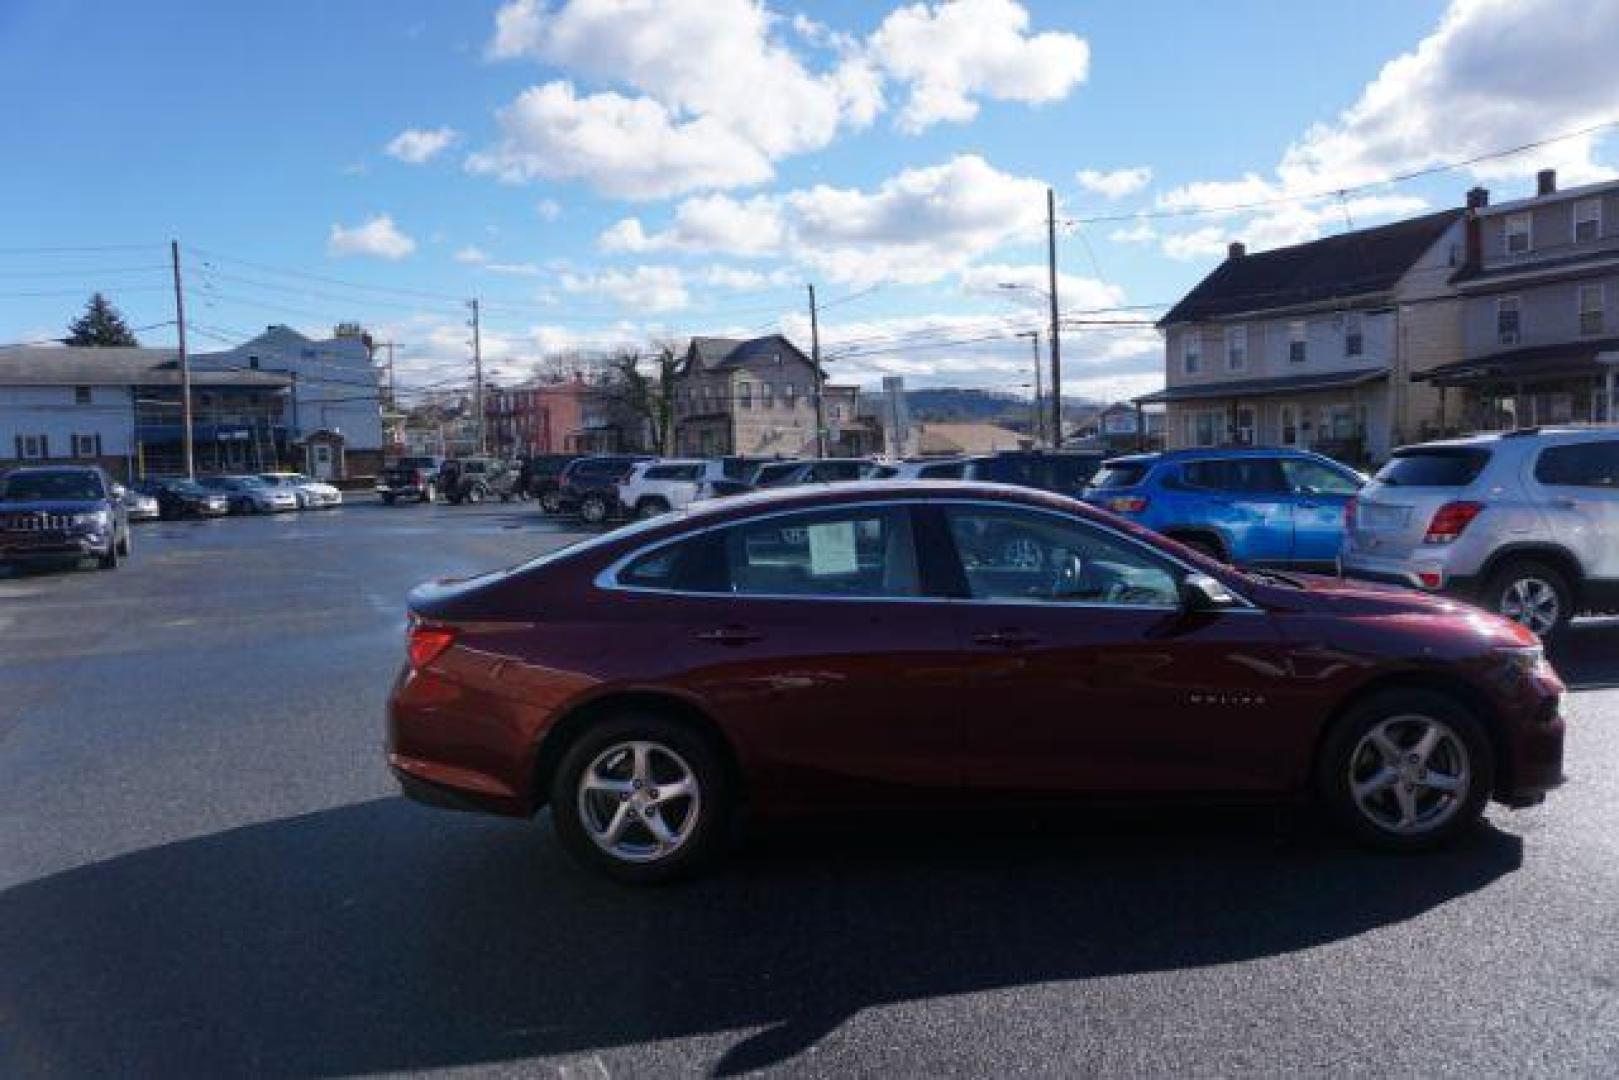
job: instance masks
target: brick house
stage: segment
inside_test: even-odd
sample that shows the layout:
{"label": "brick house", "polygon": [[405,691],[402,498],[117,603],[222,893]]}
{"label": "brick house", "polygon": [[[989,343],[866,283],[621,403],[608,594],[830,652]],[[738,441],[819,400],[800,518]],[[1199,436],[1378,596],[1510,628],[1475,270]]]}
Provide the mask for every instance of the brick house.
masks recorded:
{"label": "brick house", "polygon": [[1234,242],[1227,258],[1159,321],[1166,343],[1166,388],[1137,400],[1167,405],[1166,442],[1170,448],[1223,445],[1269,445],[1311,448],[1346,461],[1362,464],[1384,460],[1392,446],[1437,434],[1445,427],[1439,392],[1411,379],[1461,355],[1461,303],[1450,280],[1463,261],[1463,210],[1454,209],[1253,255]]}
{"label": "brick house", "polygon": [[644,421],[632,416],[609,388],[578,375],[568,381],[531,382],[503,388],[488,387],[485,392],[486,436],[490,452],[506,456],[539,454],[604,453],[640,450],[645,444]]}
{"label": "brick house", "polygon": [[[673,385],[674,452],[679,455],[813,456],[817,451],[815,402],[816,372],[812,359],[782,335],[773,335],[749,340],[695,336],[675,370]],[[828,451],[832,456],[857,456],[872,452],[875,431],[857,417],[859,387],[827,384],[824,388]]]}

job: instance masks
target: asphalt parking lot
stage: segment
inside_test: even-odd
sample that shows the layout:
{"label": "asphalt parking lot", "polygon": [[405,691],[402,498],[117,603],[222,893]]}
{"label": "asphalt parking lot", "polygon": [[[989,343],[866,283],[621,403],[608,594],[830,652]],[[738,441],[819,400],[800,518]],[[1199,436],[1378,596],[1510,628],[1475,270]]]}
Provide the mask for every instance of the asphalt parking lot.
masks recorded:
{"label": "asphalt parking lot", "polygon": [[734,1073],[766,1068],[797,1074],[1356,1073],[1612,1075],[1619,1064],[1619,626],[1582,627],[1555,659],[1572,684],[1567,785],[1540,809],[1499,811],[1463,845],[1432,858],[1367,855],[1275,814],[1099,815],[974,827],[962,822],[914,821],[751,837],[735,861],[709,879],[651,892],[626,892],[573,868],[546,827],[431,811],[400,800],[380,756],[382,701],[402,655],[402,596],[419,580],[501,566],[575,537],[529,504],[384,508],[364,498],[337,512],[140,526],[133,559],[118,571],[0,577],[0,1075],[294,1075],[451,1070],[580,1076]]}

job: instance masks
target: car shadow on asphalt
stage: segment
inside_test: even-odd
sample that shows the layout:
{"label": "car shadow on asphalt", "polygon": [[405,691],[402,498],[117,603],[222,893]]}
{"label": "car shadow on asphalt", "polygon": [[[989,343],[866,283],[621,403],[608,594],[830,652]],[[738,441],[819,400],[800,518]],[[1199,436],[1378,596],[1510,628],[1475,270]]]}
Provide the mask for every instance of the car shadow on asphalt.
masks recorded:
{"label": "car shadow on asphalt", "polygon": [[1598,621],[1576,621],[1548,650],[1548,655],[1558,673],[1572,690],[1619,688],[1619,621],[1605,619]]}
{"label": "car shadow on asphalt", "polygon": [[711,1069],[723,1075],[790,1061],[863,1008],[952,994],[1253,960],[1320,946],[1415,917],[1500,879],[1521,865],[1520,840],[1485,825],[1451,849],[1423,857],[1388,857],[1340,846],[1309,831],[1288,840],[1252,812],[1144,817],[1084,813],[1045,823],[824,828],[753,834],[730,864],[705,879],[648,891],[623,890],[573,867],[547,827],[430,811],[391,797],[171,843],[45,877],[0,893],[0,1074],[364,1074],[486,1063],[739,1031]]}

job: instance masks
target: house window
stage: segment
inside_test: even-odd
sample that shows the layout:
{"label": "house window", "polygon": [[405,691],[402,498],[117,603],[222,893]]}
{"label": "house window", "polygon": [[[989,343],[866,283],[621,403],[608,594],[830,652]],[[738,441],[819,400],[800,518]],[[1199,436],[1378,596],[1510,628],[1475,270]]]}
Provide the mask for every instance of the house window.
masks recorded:
{"label": "house window", "polygon": [[1245,369],[1246,365],[1247,337],[1247,328],[1244,326],[1228,327],[1225,331],[1225,339],[1227,366],[1229,371],[1240,371]]}
{"label": "house window", "polygon": [[1601,199],[1589,199],[1575,202],[1573,208],[1573,234],[1576,243],[1595,241],[1601,236]]}
{"label": "house window", "polygon": [[1218,445],[1222,440],[1225,424],[1225,414],[1223,410],[1193,410],[1186,415],[1186,425],[1187,445],[1196,447],[1213,446]]}
{"label": "house window", "polygon": [[95,435],[76,435],[72,435],[73,456],[77,458],[93,458],[99,456],[99,437]]}
{"label": "house window", "polygon": [[760,407],[767,410],[773,406],[774,387],[767,382],[760,384]]}
{"label": "house window", "polygon": [[74,403],[77,405],[87,405],[91,404],[91,388],[88,386],[74,386]]}
{"label": "house window", "polygon": [[750,383],[744,382],[737,383],[737,396],[740,407],[744,409],[752,409],[752,388]]}
{"label": "house window", "polygon": [[1516,213],[1507,215],[1505,230],[1505,248],[1508,255],[1527,253],[1532,249],[1532,216],[1528,213]]}
{"label": "house window", "polygon": [[1347,313],[1344,318],[1344,356],[1349,357],[1360,357],[1364,353],[1363,316],[1359,313]]}
{"label": "house window", "polygon": [[1304,362],[1307,357],[1307,326],[1305,321],[1297,320],[1288,323],[1288,357],[1290,362]]}
{"label": "house window", "polygon": [[1520,299],[1516,297],[1504,297],[1497,300],[1497,335],[1498,345],[1517,345],[1521,339],[1521,310]]}
{"label": "house window", "polygon": [[1578,306],[1579,330],[1582,335],[1595,335],[1602,333],[1604,325],[1603,287],[1600,283],[1593,285],[1582,285],[1578,287]]}
{"label": "house window", "polygon": [[796,398],[796,393],[794,385],[791,382],[783,384],[782,394],[785,404],[790,408],[794,406]]}
{"label": "house window", "polygon": [[1255,442],[1255,410],[1251,407],[1241,407],[1236,412],[1236,432],[1235,441],[1238,446],[1252,446]]}
{"label": "house window", "polygon": [[48,457],[48,444],[47,437],[43,435],[18,435],[16,438],[18,457],[24,460],[36,460]]}
{"label": "house window", "polygon": [[1199,333],[1195,330],[1188,330],[1182,338],[1183,371],[1187,374],[1194,374],[1199,371],[1201,358],[1201,345]]}

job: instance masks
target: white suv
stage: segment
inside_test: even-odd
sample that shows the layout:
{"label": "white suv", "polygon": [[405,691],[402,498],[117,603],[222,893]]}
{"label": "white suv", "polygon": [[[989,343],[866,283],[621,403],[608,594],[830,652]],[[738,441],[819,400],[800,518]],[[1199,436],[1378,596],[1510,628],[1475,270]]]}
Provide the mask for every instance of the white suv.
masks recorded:
{"label": "white suv", "polygon": [[618,485],[619,500],[625,511],[637,517],[651,517],[684,507],[698,497],[699,491],[706,483],[727,479],[724,460],[719,459],[662,459],[638,463]]}
{"label": "white suv", "polygon": [[1349,506],[1340,562],[1345,575],[1455,594],[1518,621],[1544,638],[1555,633],[1576,613],[1619,610],[1619,428],[1529,429],[1400,448]]}

